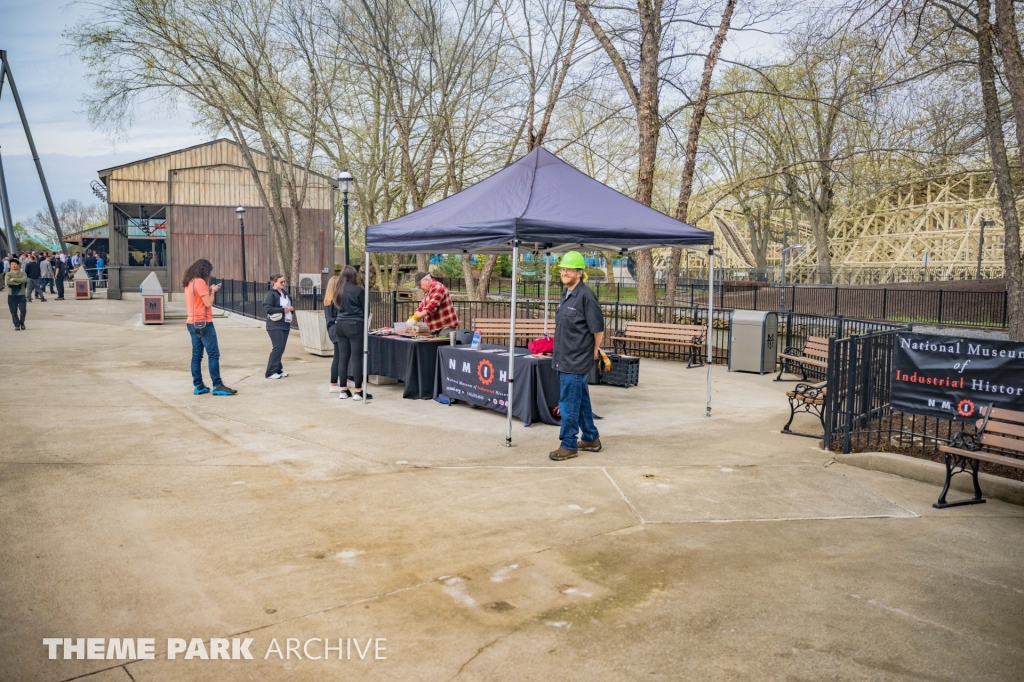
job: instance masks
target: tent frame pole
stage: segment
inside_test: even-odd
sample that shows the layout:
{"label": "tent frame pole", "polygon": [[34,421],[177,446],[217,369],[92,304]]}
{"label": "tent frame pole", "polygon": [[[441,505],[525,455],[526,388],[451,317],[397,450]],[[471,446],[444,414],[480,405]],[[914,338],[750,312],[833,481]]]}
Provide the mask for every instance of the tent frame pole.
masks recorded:
{"label": "tent frame pole", "polygon": [[519,240],[517,239],[512,242],[513,249],[512,256],[512,285],[510,323],[509,356],[507,381],[508,385],[506,410],[507,418],[506,447],[512,447],[512,412],[514,384],[514,366],[516,331],[517,295],[517,282],[519,247]]}
{"label": "tent frame pole", "polygon": [[545,289],[544,312],[544,326],[543,331],[545,336],[548,336],[549,299],[550,281],[550,267],[548,262],[549,254],[545,252],[543,260],[545,271]]}
{"label": "tent frame pole", "polygon": [[714,283],[714,246],[710,246],[708,252],[708,267],[709,285],[708,308],[707,331],[707,393],[706,412],[705,417],[711,417],[712,386],[713,346]]}
{"label": "tent frame pole", "polygon": [[[370,279],[369,275],[370,269],[370,253],[368,249],[365,252],[364,281],[364,324],[363,339],[364,347],[363,352],[362,375],[363,404],[369,404],[368,394],[368,358],[369,354],[368,337],[370,318]],[[344,370],[339,369],[347,376],[347,368]],[[346,260],[349,254],[346,251]]]}

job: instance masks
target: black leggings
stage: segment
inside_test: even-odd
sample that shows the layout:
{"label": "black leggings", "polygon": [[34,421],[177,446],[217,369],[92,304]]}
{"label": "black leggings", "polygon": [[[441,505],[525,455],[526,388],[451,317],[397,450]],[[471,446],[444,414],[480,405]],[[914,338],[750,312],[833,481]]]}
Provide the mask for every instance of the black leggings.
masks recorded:
{"label": "black leggings", "polygon": [[18,327],[24,324],[26,313],[26,295],[16,295],[14,296],[8,296],[8,303],[14,325]]}
{"label": "black leggings", "polygon": [[362,389],[363,361],[363,320],[339,320],[336,324],[336,333],[338,340],[338,373],[339,379],[347,367],[347,376],[352,376],[355,383],[355,388]]}
{"label": "black leggings", "polygon": [[268,329],[267,331],[272,341],[272,349],[269,358],[265,377],[269,377],[273,374],[283,372],[283,368],[281,360],[288,340],[289,330]]}
{"label": "black leggings", "polygon": [[333,356],[331,366],[331,384],[340,384],[344,385],[344,381],[339,381],[339,367],[340,351],[338,342],[333,342]]}

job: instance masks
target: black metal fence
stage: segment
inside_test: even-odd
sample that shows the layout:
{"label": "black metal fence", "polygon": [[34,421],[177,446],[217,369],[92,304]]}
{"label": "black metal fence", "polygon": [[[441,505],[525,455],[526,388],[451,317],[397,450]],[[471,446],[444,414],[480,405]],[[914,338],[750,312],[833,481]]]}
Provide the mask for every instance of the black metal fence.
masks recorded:
{"label": "black metal fence", "polygon": [[829,342],[829,361],[826,376],[828,386],[824,412],[824,448],[844,452],[877,450],[937,452],[939,445],[948,443],[958,431],[973,432],[973,425],[954,420],[894,412],[890,406],[893,354],[898,330],[886,330],[851,336],[844,339],[831,338]]}
{"label": "black metal fence", "polygon": [[[941,324],[995,328],[1005,328],[1007,321],[1007,293],[1003,291],[978,291],[838,286],[791,285],[785,286],[755,282],[726,281],[714,284],[715,307],[769,311],[787,311],[826,316],[914,323]],[[678,284],[675,305],[688,308],[706,304],[708,297],[708,284],[704,281],[690,280]],[[636,300],[635,285],[613,284],[592,279],[588,284],[602,301],[632,302]],[[529,298],[544,298],[544,281],[523,281],[517,287],[517,296]],[[511,295],[511,282],[499,279],[490,289],[500,297]],[[451,291],[465,291],[465,281],[461,278],[440,278]],[[664,297],[664,284],[655,288],[659,299]],[[550,284],[555,296],[560,289],[560,282]]]}

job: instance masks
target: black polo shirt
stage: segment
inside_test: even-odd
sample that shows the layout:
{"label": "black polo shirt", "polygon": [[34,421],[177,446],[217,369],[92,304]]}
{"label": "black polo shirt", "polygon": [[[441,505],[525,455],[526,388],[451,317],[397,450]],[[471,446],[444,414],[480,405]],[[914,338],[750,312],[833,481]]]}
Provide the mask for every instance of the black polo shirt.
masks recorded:
{"label": "black polo shirt", "polygon": [[589,287],[581,281],[573,290],[564,289],[556,315],[556,323],[553,358],[555,369],[560,372],[575,374],[588,374],[594,364],[594,334],[604,331],[604,319],[597,297]]}

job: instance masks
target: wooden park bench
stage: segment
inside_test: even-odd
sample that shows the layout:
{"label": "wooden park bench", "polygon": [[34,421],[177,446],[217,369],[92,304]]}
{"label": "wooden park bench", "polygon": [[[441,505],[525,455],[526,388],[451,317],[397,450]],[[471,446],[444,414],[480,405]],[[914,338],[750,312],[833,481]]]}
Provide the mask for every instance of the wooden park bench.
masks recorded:
{"label": "wooden park bench", "polygon": [[[781,431],[783,434],[796,435],[815,438],[824,438],[824,408],[827,389],[826,380],[815,384],[800,383],[791,391],[787,391],[791,412],[789,420]],[[797,412],[813,414],[818,418],[822,426],[822,434],[811,434],[791,431],[790,427]]]}
{"label": "wooden park bench", "polygon": [[[509,343],[510,329],[510,318],[478,318],[473,321],[473,329],[481,331],[481,340],[488,343],[505,344]],[[544,320],[533,318],[516,318],[516,346],[525,347],[531,341],[544,335]],[[547,335],[554,336],[555,326],[555,320],[549,318],[547,325]]]}
{"label": "wooden park bench", "polygon": [[[953,438],[950,446],[943,445],[939,448],[944,454],[946,472],[945,483],[937,502],[932,507],[943,508],[971,504],[985,503],[978,480],[979,465],[981,461],[1024,470],[1024,413],[990,406],[979,408],[982,418],[976,422],[977,432],[973,434],[959,432]],[[953,475],[966,472],[969,465],[972,476],[974,489],[974,498],[947,503],[946,498]]]}
{"label": "wooden park bench", "polygon": [[704,365],[704,356],[702,352],[706,343],[706,325],[685,325],[629,321],[621,335],[612,337],[616,352],[621,352],[619,348],[637,344],[648,346],[655,346],[657,350],[665,350],[665,347],[688,349],[689,361],[687,367]]}
{"label": "wooden park bench", "polygon": [[[775,380],[782,381],[782,376],[788,368],[798,368],[802,376],[802,381],[807,381],[808,368],[813,372],[823,375],[828,367],[829,351],[828,339],[823,337],[809,336],[801,349],[789,347],[779,354],[780,370]],[[794,370],[789,373],[796,374]]]}

